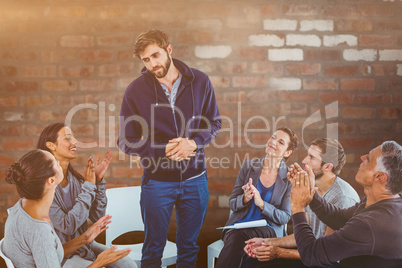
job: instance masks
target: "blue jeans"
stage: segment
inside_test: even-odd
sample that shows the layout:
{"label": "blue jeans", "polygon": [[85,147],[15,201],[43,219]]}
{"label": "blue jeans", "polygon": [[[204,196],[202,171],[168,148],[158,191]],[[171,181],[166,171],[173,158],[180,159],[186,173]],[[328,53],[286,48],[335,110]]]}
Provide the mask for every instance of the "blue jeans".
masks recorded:
{"label": "blue jeans", "polygon": [[190,180],[179,182],[165,182],[150,180],[144,185],[141,186],[141,199],[140,201],[142,216],[145,228],[145,239],[142,254],[141,266],[146,268],[151,267],[161,267],[161,260],[166,242],[170,220],[174,205],[175,207],[177,227],[176,242],[178,253],[176,267],[180,268],[189,267],[196,267],[196,261],[199,248],[196,243],[200,230],[204,220],[207,208],[209,195],[206,174],[206,173]]}

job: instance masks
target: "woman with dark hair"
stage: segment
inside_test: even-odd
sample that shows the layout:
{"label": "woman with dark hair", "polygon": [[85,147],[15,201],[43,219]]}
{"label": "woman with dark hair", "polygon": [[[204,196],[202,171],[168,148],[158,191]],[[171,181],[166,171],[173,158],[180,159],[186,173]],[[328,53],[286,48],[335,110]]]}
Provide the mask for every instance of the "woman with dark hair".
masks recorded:
{"label": "woman with dark hair", "polygon": [[[88,218],[93,222],[104,216],[107,204],[106,193],[106,182],[103,177],[107,170],[112,158],[110,150],[108,150],[102,162],[98,157],[96,165],[91,157],[88,160],[83,176],[76,170],[72,166],[70,161],[76,158],[77,150],[77,141],[71,129],[62,123],[55,123],[48,126],[42,131],[37,144],[37,148],[47,151],[54,155],[59,162],[63,173],[63,178],[59,186],[56,187],[54,199],[50,209],[50,218],[56,232],[62,243],[67,242],[77,237],[85,232],[88,228],[87,220]],[[63,267],[85,267],[95,260],[100,253],[108,248],[105,246],[94,241],[81,247],[71,254],[65,257],[63,261]],[[107,267],[111,268],[126,267],[136,267],[133,261],[128,257],[127,257]],[[94,168],[94,176],[89,176],[90,170]]]}
{"label": "woman with dark hair", "polygon": [[[41,150],[33,150],[23,156],[17,163],[13,163],[7,173],[6,182],[15,184],[21,198],[11,209],[5,225],[5,235],[1,250],[13,263],[15,267],[30,267],[53,268],[61,267],[63,257],[70,254],[82,246],[92,241],[104,230],[110,222],[111,216],[107,215],[102,217],[81,235],[63,245],[55,232],[48,214],[53,200],[56,187],[62,181],[63,177],[62,169],[58,162],[53,155],[48,152]],[[128,255],[130,250],[115,251],[115,246],[100,254],[88,267],[103,267]],[[94,171],[91,167],[87,174],[94,177]]]}
{"label": "woman with dark hair", "polygon": [[298,143],[298,139],[295,133],[288,128],[279,128],[267,141],[264,157],[245,161],[240,170],[233,190],[229,200],[229,205],[232,212],[226,225],[227,227],[237,223],[243,223],[266,219],[267,225],[259,227],[240,229],[225,229],[222,234],[224,245],[217,261],[217,267],[221,268],[225,267],[230,268],[239,267],[244,254],[245,241],[255,237],[280,237],[287,234],[283,227],[289,220],[291,216],[290,205],[290,198],[291,184],[287,177],[288,168],[285,163],[286,159],[292,154],[297,147]]}

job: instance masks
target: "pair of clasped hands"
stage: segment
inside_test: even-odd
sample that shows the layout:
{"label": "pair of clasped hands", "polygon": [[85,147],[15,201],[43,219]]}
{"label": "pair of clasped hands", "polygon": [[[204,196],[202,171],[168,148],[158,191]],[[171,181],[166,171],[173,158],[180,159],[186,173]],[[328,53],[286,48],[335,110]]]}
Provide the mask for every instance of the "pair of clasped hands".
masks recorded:
{"label": "pair of clasped hands", "polygon": [[170,140],[169,141],[166,146],[165,153],[167,157],[175,161],[179,162],[185,160],[190,160],[190,157],[194,157],[195,155],[195,150],[197,149],[197,145],[195,141],[187,138],[178,137]]}
{"label": "pair of clasped hands", "polygon": [[[291,208],[292,214],[299,212],[304,212],[306,207],[310,204],[317,189],[314,185],[315,177],[313,171],[306,163],[304,171],[299,164],[295,163],[290,166],[287,175],[287,177],[292,184],[291,195]],[[252,239],[245,241],[246,245],[244,250],[248,255],[261,261],[269,261],[278,258],[280,249],[277,243],[277,238],[252,238]]]}

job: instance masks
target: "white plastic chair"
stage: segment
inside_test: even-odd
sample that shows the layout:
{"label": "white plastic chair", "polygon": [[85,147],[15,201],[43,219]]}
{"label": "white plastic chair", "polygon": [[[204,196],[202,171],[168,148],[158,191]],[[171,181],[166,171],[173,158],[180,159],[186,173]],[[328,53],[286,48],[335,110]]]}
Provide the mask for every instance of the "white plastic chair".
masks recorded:
{"label": "white plastic chair", "polygon": [[209,268],[214,268],[215,266],[215,258],[218,258],[221,251],[224,245],[223,241],[222,240],[218,240],[208,245],[207,249],[208,267]]}
{"label": "white plastic chair", "polygon": [[5,256],[2,250],[2,245],[3,239],[1,239],[0,242],[0,258],[1,256],[4,260],[8,268],[14,268],[14,266],[12,262],[9,258]]}
{"label": "white plastic chair", "polygon": [[[112,241],[119,236],[125,233],[133,231],[144,231],[144,227],[141,214],[140,203],[141,186],[135,186],[133,187],[126,187],[107,189],[106,194],[108,200],[107,204],[106,213],[112,216],[112,222],[108,225],[109,227],[106,231],[106,246],[110,247],[116,244],[112,244]],[[167,241],[163,254],[162,261],[162,267],[167,267],[165,266],[176,264],[177,252],[177,248],[175,243]],[[137,265],[139,267],[141,267],[142,248],[143,243],[138,244],[126,245],[117,245],[118,249],[131,248],[132,250],[129,255]]]}

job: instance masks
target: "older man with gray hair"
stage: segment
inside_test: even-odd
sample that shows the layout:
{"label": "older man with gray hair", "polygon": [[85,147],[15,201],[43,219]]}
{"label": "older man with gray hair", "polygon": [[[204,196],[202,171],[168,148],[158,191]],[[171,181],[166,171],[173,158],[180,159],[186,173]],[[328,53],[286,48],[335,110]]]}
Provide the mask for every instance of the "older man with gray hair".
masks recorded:
{"label": "older man with gray hair", "polygon": [[[294,225],[294,232],[300,255],[304,264],[308,266],[324,266],[341,260],[339,267],[402,267],[402,198],[400,194],[402,190],[402,147],[394,141],[386,141],[361,157],[362,162],[355,178],[357,183],[363,186],[366,197],[359,203],[347,209],[340,209],[328,203],[317,194],[311,182],[314,177],[313,173],[309,169],[307,174],[303,172],[296,173],[292,181],[291,202],[292,217]],[[308,223],[304,212],[307,205],[313,210],[322,221],[336,231],[330,235],[316,239]]]}

